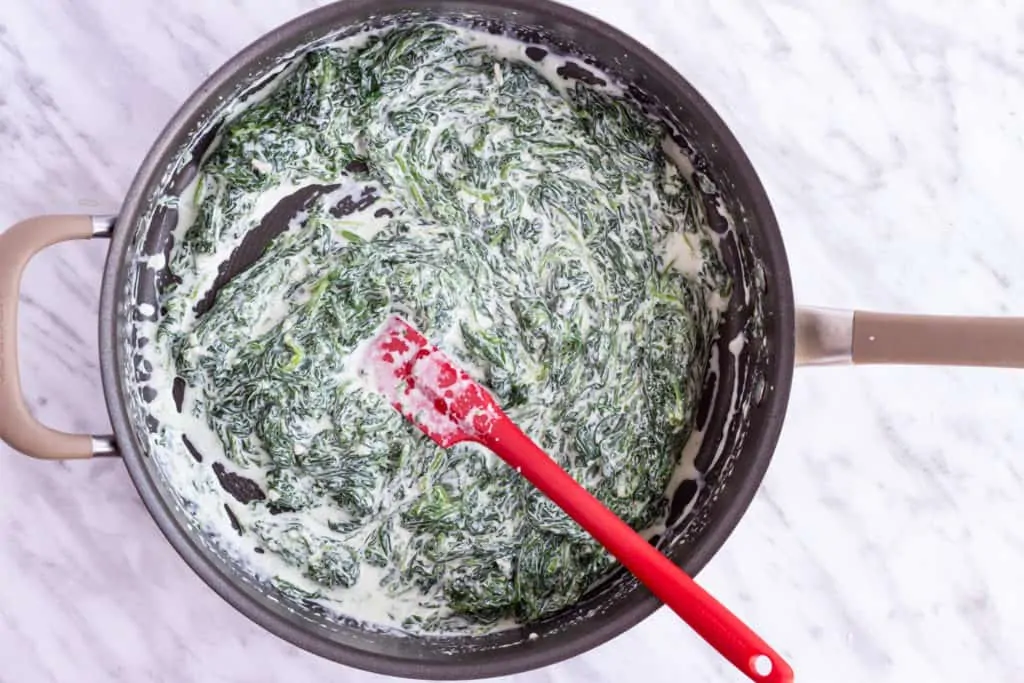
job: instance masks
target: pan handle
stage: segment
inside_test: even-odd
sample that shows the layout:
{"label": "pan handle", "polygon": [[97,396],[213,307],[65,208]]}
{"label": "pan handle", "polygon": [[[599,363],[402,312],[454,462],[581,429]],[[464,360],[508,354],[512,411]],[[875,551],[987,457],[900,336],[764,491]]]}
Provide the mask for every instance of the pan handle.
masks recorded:
{"label": "pan handle", "polygon": [[802,307],[797,310],[797,365],[895,364],[969,366],[1024,368],[1024,318],[1002,317],[970,317],[914,315]]}
{"label": "pan handle", "polygon": [[17,350],[17,307],[23,270],[31,258],[45,247],[67,240],[109,237],[114,221],[114,216],[62,215],[50,215],[31,218],[18,223],[0,235],[0,438],[18,451],[41,459],[76,459],[117,454],[112,437],[71,434],[51,429],[37,420],[28,409],[21,390]]}

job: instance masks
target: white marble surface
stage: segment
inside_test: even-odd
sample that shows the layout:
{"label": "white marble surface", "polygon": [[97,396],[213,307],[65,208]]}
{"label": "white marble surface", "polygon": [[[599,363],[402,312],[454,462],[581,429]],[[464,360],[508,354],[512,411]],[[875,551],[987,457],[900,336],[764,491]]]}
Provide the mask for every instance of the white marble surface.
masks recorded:
{"label": "white marble surface", "polygon": [[[610,0],[578,0],[572,3],[624,28],[663,55],[702,91],[744,143],[771,196],[787,241],[798,297],[805,304],[986,315],[1024,312],[1024,221],[1021,217],[1024,116],[1024,13],[1013,0],[879,0],[837,3],[800,0],[667,0],[627,3]],[[1020,371],[883,368],[799,370],[785,431],[763,489],[731,540],[700,577],[702,582],[763,633],[795,666],[798,681],[847,682],[1024,681],[1024,419],[1024,375]],[[382,679],[326,662],[279,641],[234,612],[197,579],[158,534],[118,461],[59,464],[30,461],[0,446],[0,680],[4,683],[132,681],[369,681]],[[0,225],[41,212],[115,210],[139,160],[173,110],[212,69],[256,36],[317,3],[306,1],[9,0],[0,11]],[[60,427],[103,432],[107,422],[98,378],[95,321],[103,243],[54,247],[31,264],[21,301],[22,368],[27,394],[41,417]],[[519,683],[643,680],[647,683],[741,679],[664,610],[624,636],[573,661],[513,679]]]}

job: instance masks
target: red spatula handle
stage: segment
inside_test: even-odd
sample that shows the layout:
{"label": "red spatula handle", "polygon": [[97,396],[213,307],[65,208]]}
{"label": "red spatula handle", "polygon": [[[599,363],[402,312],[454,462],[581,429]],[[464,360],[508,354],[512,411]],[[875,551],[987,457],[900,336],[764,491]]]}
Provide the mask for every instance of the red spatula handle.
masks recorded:
{"label": "red spatula handle", "polygon": [[669,606],[707,642],[752,680],[764,683],[789,683],[795,679],[791,667],[745,624],[580,485],[506,417],[495,422],[491,432],[479,440],[512,466],[568,514],[606,548],[665,604]]}

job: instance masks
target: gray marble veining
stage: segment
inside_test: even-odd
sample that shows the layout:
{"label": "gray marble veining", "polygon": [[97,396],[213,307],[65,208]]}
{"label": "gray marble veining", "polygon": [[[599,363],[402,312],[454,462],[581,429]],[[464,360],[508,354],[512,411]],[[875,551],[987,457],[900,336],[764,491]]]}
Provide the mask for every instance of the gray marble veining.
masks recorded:
{"label": "gray marble veining", "polygon": [[[623,28],[659,52],[695,85],[733,128],[768,189],[784,233],[800,302],[912,312],[1011,314],[1024,312],[1020,167],[1024,166],[1024,7],[1008,0],[817,3],[806,0],[659,0],[642,3],[578,0],[572,3]],[[782,439],[765,485],[734,535],[699,579],[761,632],[794,664],[798,680],[835,682],[1024,681],[1024,589],[1024,459],[1024,374],[1015,371],[861,367],[799,370]],[[372,681],[378,678],[320,660],[264,633],[215,596],[177,557],[149,519],[119,462],[41,463],[0,448],[0,679],[3,683],[133,681]],[[38,212],[115,212],[138,163],[167,118],[204,77],[246,43],[317,2],[41,0],[5,3],[0,18],[0,226]],[[104,431],[107,420],[98,378],[95,315],[105,245],[95,242],[52,247],[28,267],[20,312],[23,380],[31,404],[46,421],[69,430]],[[522,683],[643,680],[647,683],[741,679],[664,609],[629,633],[573,661],[515,678]]]}

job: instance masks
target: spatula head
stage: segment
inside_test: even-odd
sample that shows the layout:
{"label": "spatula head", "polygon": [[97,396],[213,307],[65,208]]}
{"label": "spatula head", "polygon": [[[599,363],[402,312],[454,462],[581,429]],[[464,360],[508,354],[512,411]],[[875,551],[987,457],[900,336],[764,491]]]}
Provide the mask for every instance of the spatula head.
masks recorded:
{"label": "spatula head", "polygon": [[379,329],[377,335],[367,345],[361,373],[369,386],[387,399],[392,406],[440,446],[446,448],[463,441],[478,441],[490,434],[495,421],[504,416],[491,395],[422,334],[399,316],[391,316]]}

